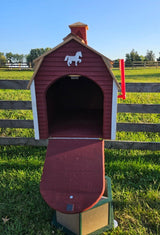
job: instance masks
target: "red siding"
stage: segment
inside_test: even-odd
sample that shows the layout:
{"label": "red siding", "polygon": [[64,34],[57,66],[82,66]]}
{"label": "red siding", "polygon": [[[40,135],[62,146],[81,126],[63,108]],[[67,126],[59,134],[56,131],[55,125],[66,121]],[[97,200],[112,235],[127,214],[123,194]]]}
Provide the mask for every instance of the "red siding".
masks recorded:
{"label": "red siding", "polygon": [[[71,41],[62,46],[50,54],[45,57],[39,69],[35,78],[36,93],[37,103],[38,117],[40,137],[42,139],[48,138],[48,124],[47,113],[46,96],[46,92],[49,86],[59,78],[66,75],[75,74],[81,75],[86,77],[90,79],[96,83],[100,87],[102,91],[104,96],[103,117],[103,138],[110,139],[111,137],[111,123],[112,101],[112,85],[113,83],[112,78],[103,61],[101,57],[92,51],[85,47],[80,44],[74,40]],[[69,68],[66,63],[68,62],[64,61],[66,55],[71,56],[75,54],[78,50],[82,52],[82,62],[75,66],[73,62]]]}
{"label": "red siding", "polygon": [[70,27],[71,29],[71,33],[75,34],[84,40],[87,45],[87,34],[86,30],[87,32],[87,27],[86,26],[82,27],[75,26],[77,27]]}

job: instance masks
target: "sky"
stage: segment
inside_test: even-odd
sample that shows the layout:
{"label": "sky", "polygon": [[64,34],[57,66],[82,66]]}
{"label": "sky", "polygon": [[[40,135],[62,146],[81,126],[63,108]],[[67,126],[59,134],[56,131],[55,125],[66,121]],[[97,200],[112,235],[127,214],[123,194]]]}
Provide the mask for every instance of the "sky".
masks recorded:
{"label": "sky", "polygon": [[54,47],[61,43],[66,35],[70,33],[70,28],[67,26],[76,22],[81,22],[87,24],[89,28],[87,35],[88,45],[108,57],[113,60],[119,58],[125,58],[126,53],[130,53],[132,49],[135,49],[139,55],[146,55],[147,50],[152,50],[157,59],[160,55],[160,0],[105,0],[29,0],[25,1],[21,0],[0,0],[0,52],[6,53],[9,52],[21,54],[29,54],[31,49],[39,48]]}

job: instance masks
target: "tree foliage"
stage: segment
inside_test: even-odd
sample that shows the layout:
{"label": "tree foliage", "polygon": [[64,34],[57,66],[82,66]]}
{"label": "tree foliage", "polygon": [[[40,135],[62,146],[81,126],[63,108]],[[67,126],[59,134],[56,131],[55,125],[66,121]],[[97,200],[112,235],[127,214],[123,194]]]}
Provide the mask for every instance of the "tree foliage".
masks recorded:
{"label": "tree foliage", "polygon": [[141,57],[138,53],[138,52],[133,49],[132,50],[131,52],[126,54],[126,58],[125,62],[127,66],[132,66],[134,60],[135,61],[141,61]]}
{"label": "tree foliage", "polygon": [[11,52],[7,53],[6,54],[6,58],[9,63],[22,63],[23,61],[24,55],[22,54],[14,54]]}
{"label": "tree foliage", "polygon": [[155,55],[152,50],[147,50],[147,52],[145,58],[146,61],[155,61]]}
{"label": "tree foliage", "polygon": [[[27,56],[22,54],[14,54],[11,52],[9,52],[5,54],[2,52],[0,52],[0,67],[5,66],[6,64],[6,62],[13,63],[19,63],[23,62],[24,57],[26,57],[28,65],[33,67],[33,62],[35,59],[51,49],[52,48],[46,47],[48,48],[41,48],[31,49],[29,54]],[[155,61],[155,55],[152,50],[147,50],[146,54],[145,56],[141,55],[140,56],[136,50],[132,49],[131,52],[126,54],[126,57],[125,62],[126,66],[132,66],[135,60],[136,61]],[[119,59],[118,59],[114,61],[114,64],[119,64]],[[158,59],[157,57],[157,61],[160,61],[160,56]]]}
{"label": "tree foliage", "polygon": [[160,57],[156,59],[158,60],[156,61],[160,61]]}
{"label": "tree foliage", "polygon": [[30,64],[33,68],[33,61],[40,56],[51,49],[52,48],[50,48],[46,47],[48,48],[43,49],[45,48],[41,48],[31,49],[29,54],[27,56],[27,62],[29,66]]}
{"label": "tree foliage", "polygon": [[4,54],[5,53],[0,52],[0,67],[1,67],[5,66],[6,62],[6,58]]}
{"label": "tree foliage", "polygon": [[147,52],[145,56],[137,54],[139,53],[133,49],[132,50],[131,52],[126,54],[126,58],[125,63],[127,66],[132,66],[134,61],[155,61],[155,55],[152,50],[147,50]]}

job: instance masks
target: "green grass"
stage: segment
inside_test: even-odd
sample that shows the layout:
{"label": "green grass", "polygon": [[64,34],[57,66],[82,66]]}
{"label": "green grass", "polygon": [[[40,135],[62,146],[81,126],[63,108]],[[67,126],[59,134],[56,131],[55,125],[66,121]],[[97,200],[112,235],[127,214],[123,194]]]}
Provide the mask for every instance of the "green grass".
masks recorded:
{"label": "green grass", "polygon": [[[150,68],[146,69],[142,68],[136,69],[132,69],[126,68],[125,71],[125,76],[126,82],[141,82],[145,83],[154,82],[160,82],[160,68]],[[0,79],[6,79],[10,80],[14,79],[19,80],[30,80],[33,74],[33,71],[25,71],[9,70],[1,69],[0,72]],[[113,73],[116,77],[119,82],[120,82],[120,73],[119,69],[112,69]]]}
{"label": "green grass", "polygon": [[[0,227],[0,234],[5,235],[36,234],[51,234],[51,229],[50,222],[52,214],[52,211],[46,204],[42,199],[39,192],[39,184],[42,172],[44,162],[44,158],[46,150],[45,148],[15,147],[1,147],[0,152],[1,159],[0,172],[0,220],[1,218]],[[7,216],[10,219],[5,225],[1,219]]]}
{"label": "green grass", "polygon": [[[105,150],[105,167],[106,173],[112,180],[112,188],[114,212],[114,216],[119,225],[117,229],[104,233],[109,235],[122,234],[142,234],[151,235],[160,234],[160,152],[121,150]],[[41,177],[45,157],[46,149],[45,147],[36,147],[0,146],[0,218],[9,218],[9,221],[5,223],[1,220],[0,225],[0,234],[5,235],[17,235],[22,234],[29,235],[33,234],[46,235],[57,234],[64,234],[61,232],[56,230],[51,224],[53,211],[43,200],[39,191],[39,184]]]}
{"label": "green grass", "polygon": [[[114,211],[114,215],[119,224],[119,227],[103,234],[114,235],[120,234],[125,235],[131,234],[160,235],[160,151],[113,150],[105,149],[105,166],[106,174],[112,179],[112,188]],[[40,235],[63,234],[61,231],[55,229],[51,224],[53,210],[45,203],[40,194],[39,187],[46,151],[46,147],[6,146],[0,146],[0,234],[5,235]],[[160,69],[126,69],[126,82],[160,82]],[[118,99],[118,103],[160,104],[160,97],[158,93],[127,93],[126,100]],[[118,113],[117,118],[117,122],[152,123],[160,123],[160,114],[140,114]],[[121,140],[144,141],[160,141],[160,133],[147,133],[117,132],[117,139]],[[31,100],[30,91],[26,91],[0,90],[0,100]],[[32,111],[22,110],[0,110],[0,119],[33,119]],[[0,136],[25,137],[34,137],[34,132],[30,129],[22,129],[0,128]],[[0,70],[0,79],[30,79],[34,71],[10,71]],[[120,76],[120,72],[115,69],[113,71],[119,81]],[[5,224],[2,218],[10,218]]]}
{"label": "green grass", "polygon": [[33,74],[33,71],[24,71],[14,70],[0,69],[0,79],[3,80],[1,79],[12,80],[30,80]]}
{"label": "green grass", "polygon": [[[160,68],[145,68],[147,69],[142,68],[134,69],[126,68],[125,71],[125,79],[127,83],[133,83],[137,82],[148,83],[160,82]],[[121,81],[120,76],[120,70],[118,69],[112,69],[113,73],[116,77],[119,82]]]}
{"label": "green grass", "polygon": [[160,97],[159,93],[140,93],[142,92],[136,93],[134,92],[130,93],[132,92],[127,92],[126,94],[126,98],[125,100],[121,99],[118,99],[118,103],[136,104],[159,104],[160,102]]}
{"label": "green grass", "polygon": [[115,218],[119,223],[120,226],[114,231],[108,234],[160,234],[160,206],[159,202],[160,198],[160,164],[160,152],[141,151],[121,150],[105,150],[106,159],[105,163],[106,167],[106,174],[111,177],[112,181],[112,187],[114,206]]}
{"label": "green grass", "polygon": [[[145,69],[141,68],[137,68],[139,69],[126,69],[125,72],[125,78],[126,82],[131,83],[151,83],[153,82],[160,83],[160,68],[147,68]],[[159,93],[141,93],[127,92],[126,94],[126,98],[125,100],[121,99],[118,99],[118,103],[131,104],[160,104],[160,97]],[[138,123],[160,123],[160,114],[156,114],[126,113],[118,113],[117,116],[117,122]],[[160,133],[145,133],[137,132],[139,133],[125,132],[117,132],[116,135],[116,139],[119,140],[141,141],[151,141],[160,142]],[[121,81],[120,78],[120,73],[119,69],[113,69],[113,72],[119,82]]]}
{"label": "green grass", "polygon": [[27,101],[31,100],[31,97],[30,90],[16,90],[4,89],[0,91],[0,100],[13,100],[18,101],[22,100],[23,101]]}

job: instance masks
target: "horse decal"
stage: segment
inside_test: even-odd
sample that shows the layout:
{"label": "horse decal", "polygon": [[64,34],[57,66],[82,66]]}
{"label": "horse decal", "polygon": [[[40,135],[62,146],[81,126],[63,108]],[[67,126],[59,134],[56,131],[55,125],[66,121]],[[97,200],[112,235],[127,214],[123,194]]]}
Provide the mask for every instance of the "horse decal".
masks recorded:
{"label": "horse decal", "polygon": [[65,61],[67,61],[67,65],[70,66],[74,60],[75,63],[75,66],[77,66],[78,61],[80,63],[83,61],[78,57],[82,57],[82,53],[83,52],[79,51],[77,52],[76,52],[75,56],[67,56],[69,55],[65,56],[64,62]]}

